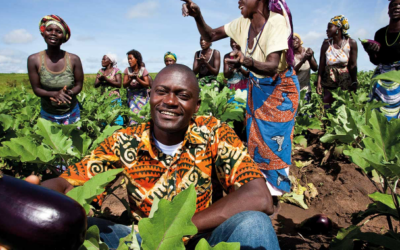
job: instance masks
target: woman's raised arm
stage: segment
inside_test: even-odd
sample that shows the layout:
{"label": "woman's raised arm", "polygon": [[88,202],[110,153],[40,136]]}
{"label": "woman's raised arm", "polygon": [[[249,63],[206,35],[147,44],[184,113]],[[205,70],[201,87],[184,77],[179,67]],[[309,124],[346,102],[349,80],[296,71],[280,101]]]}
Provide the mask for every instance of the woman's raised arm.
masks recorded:
{"label": "woman's raised arm", "polygon": [[224,26],[214,29],[209,26],[205,21],[201,13],[199,6],[190,0],[181,0],[185,2],[182,7],[182,14],[184,17],[188,16],[192,16],[195,20],[199,31],[202,37],[208,42],[212,42],[220,40],[228,37],[225,31]]}

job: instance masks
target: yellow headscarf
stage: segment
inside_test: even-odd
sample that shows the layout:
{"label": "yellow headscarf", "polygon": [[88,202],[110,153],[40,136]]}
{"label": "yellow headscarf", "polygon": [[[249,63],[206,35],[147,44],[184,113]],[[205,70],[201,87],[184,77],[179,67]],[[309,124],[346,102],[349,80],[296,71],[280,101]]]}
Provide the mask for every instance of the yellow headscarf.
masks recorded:
{"label": "yellow headscarf", "polygon": [[298,38],[300,41],[300,45],[303,45],[303,42],[299,34],[295,33],[294,32],[293,36]]}
{"label": "yellow headscarf", "polygon": [[165,53],[164,58],[164,60],[168,58],[172,59],[176,62],[177,61],[177,57],[175,53],[170,52],[166,52],[168,53]]}
{"label": "yellow headscarf", "polygon": [[350,29],[350,26],[347,18],[343,15],[340,15],[333,17],[330,22],[331,23],[342,29],[343,35],[347,38],[351,37],[350,36],[347,31]]}

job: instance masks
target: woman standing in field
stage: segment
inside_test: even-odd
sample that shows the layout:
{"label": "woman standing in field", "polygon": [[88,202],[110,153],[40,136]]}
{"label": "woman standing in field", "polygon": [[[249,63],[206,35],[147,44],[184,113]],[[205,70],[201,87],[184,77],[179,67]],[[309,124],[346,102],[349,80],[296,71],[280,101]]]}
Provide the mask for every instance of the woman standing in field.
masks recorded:
{"label": "woman standing in field", "polygon": [[230,64],[241,64],[250,70],[250,78],[246,110],[248,147],[249,153],[267,178],[267,184],[273,196],[278,196],[290,191],[290,181],[288,177],[288,169],[291,164],[291,150],[294,122],[299,100],[299,84],[293,68],[293,59],[292,24],[290,11],[284,0],[239,0],[239,6],[242,16],[227,25],[214,29],[208,26],[204,20],[199,7],[190,0],[185,0],[183,6],[183,15],[194,17],[200,33],[205,40],[211,42],[220,40],[229,36],[241,47],[241,51],[236,50],[230,54],[236,59],[224,59]]}
{"label": "woman standing in field", "polygon": [[28,74],[33,91],[37,96],[41,98],[41,117],[59,124],[71,124],[77,122],[80,118],[80,111],[78,101],[76,97],[82,89],[84,75],[82,65],[79,57],[62,50],[61,45],[69,40],[71,33],[69,27],[62,18],[56,15],[49,15],[42,18],[39,24],[39,28],[42,35],[47,46],[47,50],[34,54],[28,57]]}
{"label": "woman standing in field", "polygon": [[306,90],[306,101],[310,101],[311,97],[310,74],[310,70],[317,71],[318,69],[318,65],[314,57],[314,51],[310,48],[306,48],[302,46],[303,42],[299,34],[294,33],[293,41],[294,53],[294,62],[296,74],[298,78],[300,86],[300,90]]}
{"label": "woman standing in field", "polygon": [[[124,72],[124,79],[123,84],[124,88],[128,88],[127,93],[128,105],[132,112],[139,115],[140,110],[145,106],[149,99],[148,96],[148,90],[150,86],[150,81],[148,72],[144,66],[141,53],[135,50],[132,50],[127,53],[128,57],[128,62],[130,67],[126,68]],[[136,122],[131,119],[130,126]]]}
{"label": "woman standing in field", "polygon": [[[108,54],[103,56],[101,63],[103,67],[98,71],[95,82],[95,88],[102,87],[102,91],[103,95],[106,89],[112,90],[109,95],[110,96],[114,95],[116,99],[112,102],[117,102],[121,107],[121,100],[120,95],[119,88],[121,88],[122,82],[122,73],[118,67],[117,69],[117,62],[116,57],[112,54]],[[122,116],[118,116],[115,122],[115,124],[123,126],[123,120]]]}
{"label": "woman standing in field", "polygon": [[[238,89],[242,90],[246,90],[249,79],[250,71],[245,68],[240,64],[233,65],[228,63],[229,62],[225,60],[227,59],[234,59],[234,57],[231,57],[230,53],[229,53],[224,56],[224,77],[228,79],[227,80],[228,88],[236,90]],[[241,49],[239,45],[231,38],[230,41],[230,45],[233,51],[237,50],[240,51]]]}
{"label": "woman standing in field", "polygon": [[177,60],[177,58],[176,54],[168,51],[169,52],[165,53],[164,58],[165,65],[168,66],[174,64],[176,64]]}
{"label": "woman standing in field", "polygon": [[323,102],[328,104],[328,108],[335,100],[332,95],[331,90],[335,90],[339,87],[343,90],[351,90],[355,92],[357,89],[357,62],[358,50],[356,41],[350,38],[350,36],[347,31],[351,28],[347,19],[343,14],[332,18],[330,22],[328,23],[327,32],[328,39],[324,41],[321,48],[320,63],[320,67],[318,72],[317,93],[321,95],[323,90],[324,94]]}
{"label": "woman standing in field", "polygon": [[392,78],[384,75],[386,73],[400,70],[400,0],[391,0],[389,6],[389,12],[390,21],[388,26],[382,28],[376,32],[374,40],[377,42],[363,43],[364,48],[368,54],[371,62],[377,66],[373,78],[379,76],[383,79],[379,80],[375,80],[372,84],[371,99],[372,101],[373,99],[384,102],[389,105],[378,109],[387,117],[388,121],[393,118],[400,118],[400,81],[396,81]]}
{"label": "woman standing in field", "polygon": [[219,82],[217,81],[217,77],[219,73],[220,65],[220,51],[213,49],[211,49],[212,43],[207,41],[201,37],[200,39],[200,43],[202,50],[196,52],[194,57],[193,70],[196,75],[198,74],[198,77],[200,86],[214,86],[215,90],[219,92]]}

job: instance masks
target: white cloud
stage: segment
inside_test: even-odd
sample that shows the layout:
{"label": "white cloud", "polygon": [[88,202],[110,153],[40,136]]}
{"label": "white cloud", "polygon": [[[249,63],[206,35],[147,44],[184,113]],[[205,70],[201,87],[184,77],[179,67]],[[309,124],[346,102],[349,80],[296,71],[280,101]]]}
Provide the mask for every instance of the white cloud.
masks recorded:
{"label": "white cloud", "polygon": [[27,30],[23,29],[18,29],[14,30],[5,35],[4,35],[3,39],[4,43],[9,44],[23,44],[30,43],[34,38]]}
{"label": "white cloud", "polygon": [[139,3],[132,7],[127,13],[127,18],[131,19],[134,18],[138,18],[154,16],[156,12],[160,5],[159,5],[158,1],[149,1],[145,2]]}
{"label": "white cloud", "polygon": [[24,52],[8,49],[7,50],[3,49],[4,50],[0,50],[0,73],[26,73],[27,71],[27,59],[28,55]]}

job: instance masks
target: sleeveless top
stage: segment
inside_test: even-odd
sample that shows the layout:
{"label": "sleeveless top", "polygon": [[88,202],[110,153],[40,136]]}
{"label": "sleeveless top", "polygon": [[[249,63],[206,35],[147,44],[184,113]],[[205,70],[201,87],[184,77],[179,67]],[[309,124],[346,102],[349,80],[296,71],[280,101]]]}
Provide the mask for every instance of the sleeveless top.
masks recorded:
{"label": "sleeveless top", "polygon": [[[107,75],[105,75],[105,70],[106,69],[102,68],[97,72],[98,75],[103,76],[103,74],[106,78],[110,79],[115,80],[118,79],[115,77],[119,74],[123,75],[119,68],[115,67],[113,67],[111,72]],[[111,90],[112,88],[112,91],[110,91],[109,96],[116,95],[118,99],[120,96],[120,94],[119,89],[114,88],[110,86],[101,85],[101,92],[103,95],[106,90]]]}
{"label": "sleeveless top", "polygon": [[350,38],[345,41],[344,40],[340,49],[336,49],[333,45],[333,39],[330,39],[328,42],[330,46],[326,52],[326,64],[329,66],[337,65],[346,66],[348,63],[350,56],[350,46],[349,42]]}
{"label": "sleeveless top", "polygon": [[[310,82],[310,73],[311,67],[309,61],[307,60],[301,67],[297,73],[296,71],[300,85],[300,90],[307,89],[307,92],[311,91]],[[296,55],[295,54],[294,60],[294,64],[297,65],[299,64],[301,60],[296,57]],[[303,48],[302,57],[304,57],[306,52],[308,48],[304,47]]]}
{"label": "sleeveless top", "polygon": [[[202,66],[200,66],[199,75],[199,79],[204,77],[212,75],[206,67],[202,68]],[[212,49],[212,53],[210,59],[209,58],[208,62],[212,67],[214,67],[214,51],[216,50]],[[198,55],[197,57],[199,58],[201,54],[201,51],[198,51]],[[208,72],[205,74],[203,73]]]}
{"label": "sleeveless top", "polygon": [[[70,57],[67,51],[64,58],[65,63],[63,71],[58,72],[54,72],[48,69],[45,58],[45,51],[41,51],[39,55],[40,55],[40,67],[39,72],[41,86],[44,90],[49,91],[57,91],[61,90],[65,86],[67,86],[67,89],[71,89],[75,86],[75,82],[74,75],[70,61]],[[62,115],[71,112],[73,108],[77,105],[78,101],[77,100],[76,95],[73,95],[70,104],[67,103],[59,105],[55,102],[51,102],[50,97],[41,97],[41,103],[42,109],[48,113],[56,115]]]}

